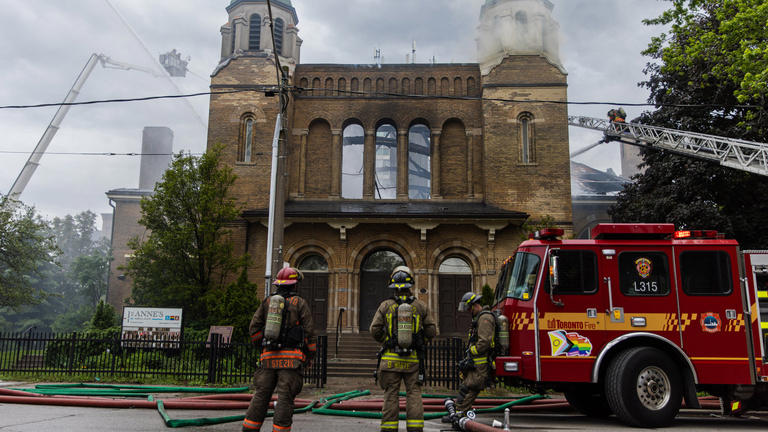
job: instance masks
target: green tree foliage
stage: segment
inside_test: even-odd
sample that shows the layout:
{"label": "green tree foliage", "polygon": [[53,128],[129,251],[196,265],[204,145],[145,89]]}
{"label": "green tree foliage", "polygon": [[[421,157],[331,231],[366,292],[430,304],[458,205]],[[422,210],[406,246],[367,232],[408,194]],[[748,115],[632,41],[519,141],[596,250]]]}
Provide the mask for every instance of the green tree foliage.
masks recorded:
{"label": "green tree foliage", "polygon": [[495,303],[495,298],[493,290],[489,284],[483,284],[481,293],[482,295],[481,304],[484,306],[494,307]]}
{"label": "green tree foliage", "polygon": [[30,286],[45,297],[37,304],[19,307],[14,310],[6,308],[0,309],[0,328],[4,331],[19,331],[34,327],[36,331],[79,331],[85,328],[99,301],[106,293],[106,284],[110,255],[108,241],[94,241],[96,215],[88,210],[76,215],[56,218],[48,222],[38,219],[39,227],[51,244],[55,245],[57,252],[56,261],[41,262],[28,277]]}
{"label": "green tree foliage", "polygon": [[118,321],[118,317],[114,309],[111,305],[105,303],[101,300],[96,307],[95,312],[90,322],[90,329],[105,330],[119,325]]}
{"label": "green tree foliage", "polygon": [[23,305],[38,303],[45,297],[45,292],[33,282],[41,275],[41,267],[47,264],[53,264],[57,252],[53,239],[47,232],[45,223],[35,212],[33,208],[26,206],[19,202],[4,196],[0,196],[0,307],[18,308]]}
{"label": "green tree foliage", "polygon": [[211,307],[226,290],[228,280],[245,266],[244,260],[234,254],[228,224],[239,217],[241,209],[228,192],[236,178],[231,168],[220,165],[221,148],[215,148],[200,157],[182,154],[176,155],[171,165],[155,188],[153,195],[142,200],[142,215],[139,221],[151,233],[142,241],[136,237],[128,244],[135,252],[125,267],[126,273],[133,281],[132,299],[137,305],[159,307],[183,307],[185,314],[185,321],[198,328],[210,324],[213,316]]}
{"label": "green tree foliage", "polygon": [[249,326],[253,315],[260,305],[260,300],[259,296],[260,288],[258,284],[250,283],[247,277],[247,271],[244,266],[237,280],[237,281],[228,285],[222,295],[210,299],[209,309],[212,314],[211,324],[234,327],[233,335],[233,339],[237,341],[248,341],[250,336],[249,333]]}
{"label": "green tree foliage", "polygon": [[[768,4],[762,0],[669,0],[672,7],[659,17],[645,22],[650,25],[667,25],[670,31],[652,39],[644,54],[652,58],[646,68],[647,81],[640,83],[651,91],[650,100],[658,109],[645,113],[635,121],[664,127],[763,142],[768,131],[766,76],[768,72]],[[616,206],[609,212],[616,222],[671,222],[682,228],[716,229],[739,241],[744,248],[765,247],[768,243],[768,233],[761,229],[768,216],[768,178],[718,166],[710,163],[655,150],[643,150],[645,173],[636,177],[619,196]]]}

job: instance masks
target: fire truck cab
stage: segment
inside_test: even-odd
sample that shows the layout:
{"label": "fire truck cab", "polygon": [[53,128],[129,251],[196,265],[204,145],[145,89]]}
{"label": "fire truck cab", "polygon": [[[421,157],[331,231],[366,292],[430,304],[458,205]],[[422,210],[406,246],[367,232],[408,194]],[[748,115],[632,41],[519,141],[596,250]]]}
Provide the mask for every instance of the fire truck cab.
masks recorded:
{"label": "fire truck cab", "polygon": [[643,427],[660,427],[671,423],[684,400],[688,407],[699,407],[696,391],[704,391],[722,398],[725,409],[756,409],[768,406],[768,359],[766,355],[768,324],[768,251],[740,251],[737,241],[725,239],[715,231],[676,231],[673,224],[597,224],[590,240],[561,240],[562,229],[540,230],[503,264],[497,286],[495,310],[507,317],[511,326],[509,355],[500,355],[495,359],[496,376],[509,384],[561,391],[576,409],[590,416],[616,415],[627,424]]}

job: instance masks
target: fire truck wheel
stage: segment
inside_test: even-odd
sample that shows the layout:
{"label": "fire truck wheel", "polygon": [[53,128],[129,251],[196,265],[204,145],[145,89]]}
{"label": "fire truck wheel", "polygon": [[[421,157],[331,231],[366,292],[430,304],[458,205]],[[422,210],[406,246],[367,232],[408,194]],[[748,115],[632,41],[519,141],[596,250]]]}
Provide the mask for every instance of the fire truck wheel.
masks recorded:
{"label": "fire truck wheel", "polygon": [[680,409],[682,398],[682,385],[678,366],[662,351],[651,347],[637,347],[621,352],[610,365],[605,376],[605,392],[609,405],[615,414],[624,422],[633,426],[651,428],[668,426],[673,420]]}
{"label": "fire truck wheel", "polygon": [[611,409],[601,388],[597,386],[588,384],[584,384],[571,387],[564,392],[565,398],[573,408],[582,414],[591,417],[601,418],[610,416],[612,413]]}

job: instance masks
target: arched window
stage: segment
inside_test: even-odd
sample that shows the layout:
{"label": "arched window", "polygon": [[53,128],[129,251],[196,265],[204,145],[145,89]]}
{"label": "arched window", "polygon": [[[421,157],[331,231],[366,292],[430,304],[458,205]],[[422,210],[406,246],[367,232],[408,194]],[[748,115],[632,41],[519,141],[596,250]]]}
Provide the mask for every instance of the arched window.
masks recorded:
{"label": "arched window", "polygon": [[520,129],[520,163],[525,164],[531,164],[535,163],[534,127],[533,116],[532,114],[527,112],[521,114],[518,118]]}
{"label": "arched window", "polygon": [[378,78],[376,82],[376,93],[380,93],[378,94],[384,93],[385,89],[384,84],[384,79],[382,78]]}
{"label": "arched window", "polygon": [[274,22],[274,36],[275,48],[278,55],[283,55],[284,28],[284,21],[278,17]]}
{"label": "arched window", "polygon": [[254,118],[250,115],[248,115],[243,118],[241,129],[240,147],[238,152],[239,156],[238,158],[239,162],[248,163],[252,162],[253,143],[254,133]]}
{"label": "arched window", "polygon": [[436,82],[435,78],[429,78],[428,81],[428,95],[431,96],[435,96],[436,94]]}
{"label": "arched window", "polygon": [[[300,87],[304,89],[307,89],[309,86],[309,82],[307,78],[301,78],[300,83]],[[308,90],[304,90],[307,91],[308,93]]]}
{"label": "arched window", "polygon": [[358,92],[359,90],[359,79],[357,78],[352,78],[351,82],[350,83],[350,91],[354,92]]}
{"label": "arched window", "polygon": [[342,149],[342,169],[341,192],[342,198],[349,199],[361,199],[363,195],[364,165],[364,131],[362,126],[358,124],[350,124],[344,128],[343,132]]}
{"label": "arched window", "polygon": [[312,84],[312,89],[310,93],[313,96],[318,96],[322,95],[321,82],[320,78],[314,78]]}
{"label": "arched window", "polygon": [[325,96],[332,96],[333,94],[333,79],[331,78],[327,78],[325,82]]}
{"label": "arched window", "polygon": [[326,260],[320,255],[316,254],[312,254],[303,258],[297,268],[303,272],[328,272],[328,265]]}
{"label": "arched window", "polygon": [[422,78],[416,78],[414,82],[414,93],[417,95],[423,95],[424,93],[424,83]]}
{"label": "arched window", "polygon": [[368,94],[370,94],[372,91],[372,80],[369,78],[365,78],[363,82],[363,91]]}
{"label": "arched window", "polygon": [[457,96],[464,96],[463,89],[462,79],[458,77],[457,76],[454,80],[454,94]]}
{"label": "arched window", "polygon": [[443,96],[446,96],[450,94],[450,81],[449,79],[445,77],[441,79],[441,93],[439,93]]}
{"label": "arched window", "polygon": [[338,92],[337,96],[347,96],[346,91],[347,90],[346,85],[346,79],[344,78],[339,78],[338,83]]}
{"label": "arched window", "polygon": [[401,93],[404,94],[410,94],[411,91],[410,86],[410,82],[409,78],[403,78],[401,88]]}
{"label": "arched window", "polygon": [[235,55],[236,41],[236,26],[233,22],[231,25],[231,55],[233,56]]}
{"label": "arched window", "polygon": [[471,274],[471,268],[467,262],[463,259],[458,257],[449,257],[442,262],[439,268],[439,273],[444,274]]}
{"label": "arched window", "polygon": [[397,82],[398,82],[396,78],[390,78],[389,83],[389,87],[388,92],[391,93],[397,93]]}
{"label": "arched window", "polygon": [[472,76],[467,79],[467,95],[470,96],[474,96],[476,95],[476,91],[475,80]]}
{"label": "arched window", "polygon": [[249,50],[260,50],[261,26],[261,16],[257,14],[250,15],[249,30]]}
{"label": "arched window", "polygon": [[374,196],[378,199],[394,199],[396,196],[397,182],[397,131],[394,125],[390,124],[383,124],[376,130],[375,175],[375,185]]}
{"label": "arched window", "polygon": [[430,199],[431,195],[431,133],[429,128],[423,124],[414,124],[409,130],[408,162],[409,178],[409,199]]}

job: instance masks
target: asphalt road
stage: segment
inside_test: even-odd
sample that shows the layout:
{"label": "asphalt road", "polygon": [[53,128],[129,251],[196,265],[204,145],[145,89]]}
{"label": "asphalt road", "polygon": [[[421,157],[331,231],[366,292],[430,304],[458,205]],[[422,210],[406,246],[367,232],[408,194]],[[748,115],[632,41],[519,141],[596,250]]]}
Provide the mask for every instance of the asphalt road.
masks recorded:
{"label": "asphalt road", "polygon": [[[0,432],[57,431],[66,432],[73,431],[168,431],[157,412],[149,409],[110,409],[0,404]],[[524,414],[516,413],[512,419],[512,430],[575,431],[611,430],[628,429],[613,418],[597,420],[571,413],[549,413]],[[715,417],[709,412],[699,412],[685,411],[670,429],[677,431],[707,431],[726,430],[733,431],[768,430],[768,415],[750,416],[744,419]],[[294,417],[294,431],[329,432],[347,432],[378,431],[378,420],[322,416],[310,414],[302,414]],[[215,417],[242,414],[242,412],[216,411],[193,411],[175,410],[168,413],[173,418]],[[186,432],[209,431],[240,431],[238,422],[219,425],[178,429]],[[438,421],[426,421],[425,432],[437,432],[449,429]],[[491,423],[492,417],[483,416],[478,419],[487,424]],[[268,421],[263,430],[270,430]],[[405,430],[402,422],[400,430]]]}

